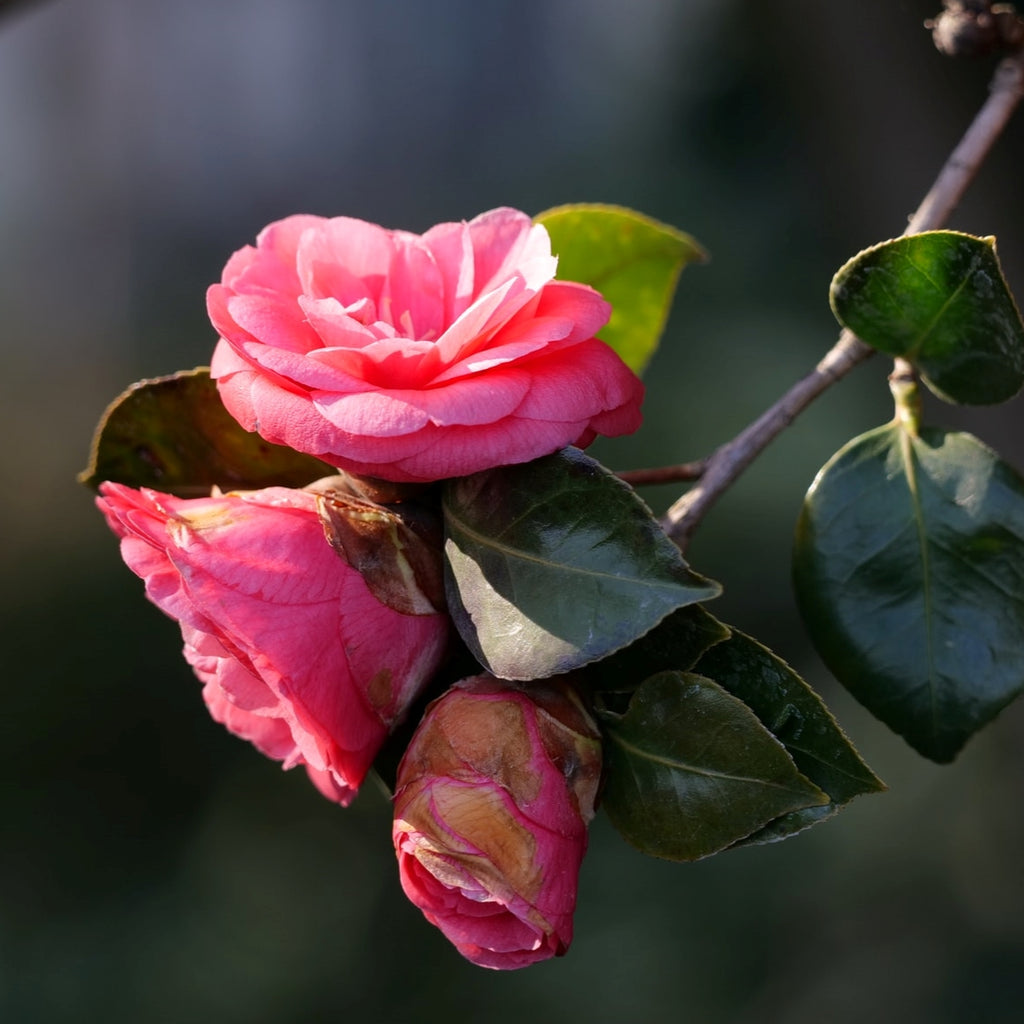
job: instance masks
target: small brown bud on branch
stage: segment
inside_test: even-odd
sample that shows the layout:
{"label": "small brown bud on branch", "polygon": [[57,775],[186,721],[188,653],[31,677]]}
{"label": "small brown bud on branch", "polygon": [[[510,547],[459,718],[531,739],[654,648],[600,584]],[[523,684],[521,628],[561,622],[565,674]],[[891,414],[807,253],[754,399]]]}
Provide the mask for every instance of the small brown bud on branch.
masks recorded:
{"label": "small brown bud on branch", "polygon": [[1006,3],[993,4],[988,0],[945,0],[943,12],[924,23],[931,30],[935,46],[944,55],[956,57],[981,57],[1004,53],[1020,48],[1024,43],[1024,20],[1017,13],[1013,5]]}

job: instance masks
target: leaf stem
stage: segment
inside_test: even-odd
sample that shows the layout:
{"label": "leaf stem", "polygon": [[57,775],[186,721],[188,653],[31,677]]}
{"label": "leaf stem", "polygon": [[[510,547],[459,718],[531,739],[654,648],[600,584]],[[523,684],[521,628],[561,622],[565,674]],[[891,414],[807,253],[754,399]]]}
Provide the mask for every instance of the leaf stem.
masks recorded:
{"label": "leaf stem", "polygon": [[912,364],[903,358],[895,358],[894,367],[888,379],[895,406],[895,418],[910,436],[917,437],[920,425],[922,409],[921,399],[917,383],[916,373]]}
{"label": "leaf stem", "polygon": [[[697,483],[671,506],[661,524],[667,533],[683,551],[703,517],[755,458],[821,393],[874,353],[849,330],[843,329],[836,344],[814,368],[741,433],[715,450],[703,463],[704,469]],[[941,227],[963,195],[1024,94],[1024,49],[1000,62],[993,77],[988,98],[941,169],[934,184],[909,221],[905,235]],[[694,468],[702,463],[689,463]]]}

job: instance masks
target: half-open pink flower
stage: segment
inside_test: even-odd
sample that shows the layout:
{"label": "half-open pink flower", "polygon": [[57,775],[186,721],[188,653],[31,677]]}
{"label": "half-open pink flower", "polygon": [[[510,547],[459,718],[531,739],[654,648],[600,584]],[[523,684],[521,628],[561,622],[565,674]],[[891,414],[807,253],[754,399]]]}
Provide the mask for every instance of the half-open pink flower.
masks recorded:
{"label": "half-open pink flower", "polygon": [[147,597],[182,626],[186,657],[204,685],[203,695],[213,718],[288,768],[303,764],[321,792],[343,804],[350,803],[388,733],[433,674],[443,656],[449,625],[446,614],[404,614],[380,602],[360,575],[328,542],[313,493],[276,487],[189,500],[105,482],[97,503],[121,541],[121,553],[128,566],[145,581]]}
{"label": "half-open pink flower", "polygon": [[520,684],[500,682],[486,675],[463,680],[430,705],[400,765],[394,802],[393,836],[404,892],[468,959],[482,966],[510,970],[565,953],[571,940],[579,868],[584,854],[601,768],[601,749],[598,731],[568,684],[554,680]]}
{"label": "half-open pink flower", "polygon": [[226,407],[246,429],[357,474],[404,482],[431,481],[537,458],[570,444],[587,445],[598,433],[611,436],[632,432],[640,425],[641,383],[612,350],[594,336],[607,321],[611,307],[588,286],[553,280],[557,262],[546,230],[521,212],[500,208],[467,222],[439,224],[422,235],[390,230],[360,220],[297,215],[272,224],[228,261],[220,283],[208,289],[208,311],[221,338],[210,367]]}

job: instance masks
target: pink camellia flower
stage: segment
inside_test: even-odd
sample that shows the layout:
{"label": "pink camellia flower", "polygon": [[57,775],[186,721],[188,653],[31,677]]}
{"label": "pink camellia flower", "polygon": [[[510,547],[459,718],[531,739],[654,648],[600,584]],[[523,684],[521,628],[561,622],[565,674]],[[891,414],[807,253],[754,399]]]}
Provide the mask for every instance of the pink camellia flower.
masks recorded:
{"label": "pink camellia flower", "polygon": [[190,500],[105,482],[97,503],[120,540],[124,562],[145,581],[148,598],[181,625],[186,657],[204,686],[203,695],[213,718],[288,768],[303,764],[321,792],[344,805],[350,803],[388,733],[437,668],[445,648],[449,625],[445,614],[404,614],[380,602],[360,575],[328,542],[318,509],[318,494],[277,487]]}
{"label": "pink camellia flower", "polygon": [[404,892],[469,960],[489,968],[512,969],[565,953],[571,940],[578,873],[587,842],[587,824],[592,817],[601,768],[601,749],[598,731],[569,686],[552,680],[522,684],[508,683],[483,675],[461,681],[429,707],[400,765],[395,795],[393,836]]}
{"label": "pink camellia flower", "polygon": [[587,445],[598,433],[614,437],[638,428],[644,386],[608,346],[593,336],[607,321],[611,307],[588,286],[553,280],[557,262],[546,229],[514,209],[496,209],[465,223],[443,223],[420,235],[386,229],[355,219],[296,215],[269,225],[255,244],[236,251],[207,295],[209,315],[221,337],[210,367],[226,407],[245,429],[356,474],[403,482],[432,481],[537,458],[570,444]]}

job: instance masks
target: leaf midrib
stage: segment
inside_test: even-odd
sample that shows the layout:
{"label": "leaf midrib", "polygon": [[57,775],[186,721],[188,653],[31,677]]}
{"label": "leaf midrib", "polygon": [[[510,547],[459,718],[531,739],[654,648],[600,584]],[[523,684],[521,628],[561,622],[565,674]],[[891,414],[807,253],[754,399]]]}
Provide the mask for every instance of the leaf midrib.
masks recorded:
{"label": "leaf midrib", "polygon": [[[926,327],[919,334],[913,347],[907,354],[906,358],[915,359],[928,339],[944,316],[952,303],[958,298],[979,265],[979,258],[976,253],[972,258],[971,265],[957,286],[941,305]],[[939,288],[938,284],[932,279],[930,275],[910,259],[912,267],[920,274],[934,287]]]}
{"label": "leaf midrib", "polygon": [[912,506],[915,526],[917,531],[922,572],[922,598],[924,606],[926,659],[932,738],[938,738],[936,676],[933,630],[933,613],[931,595],[930,563],[927,534],[918,486],[916,462],[914,458],[913,441],[908,430],[900,427],[900,452]]}
{"label": "leaf midrib", "polygon": [[[503,543],[492,537],[480,533],[467,525],[446,509],[446,514],[454,525],[468,538],[486,549],[490,549],[507,559],[529,562],[551,571],[567,572],[586,577],[611,580],[620,583],[631,583],[636,585],[660,590],[700,592],[700,588],[675,581],[651,580],[650,577],[633,575],[629,576],[596,570],[566,562],[558,562],[529,553],[520,548],[515,548]],[[450,530],[449,539],[457,542]]]}
{"label": "leaf midrib", "polygon": [[680,761],[675,761],[661,755],[654,754],[629,742],[610,728],[608,734],[612,741],[623,749],[639,758],[660,764],[666,767],[709,778],[714,778],[738,782],[750,783],[780,790],[786,792],[807,795],[807,789],[803,787],[795,789],[790,785],[759,778],[729,774],[711,769],[706,769]]}

